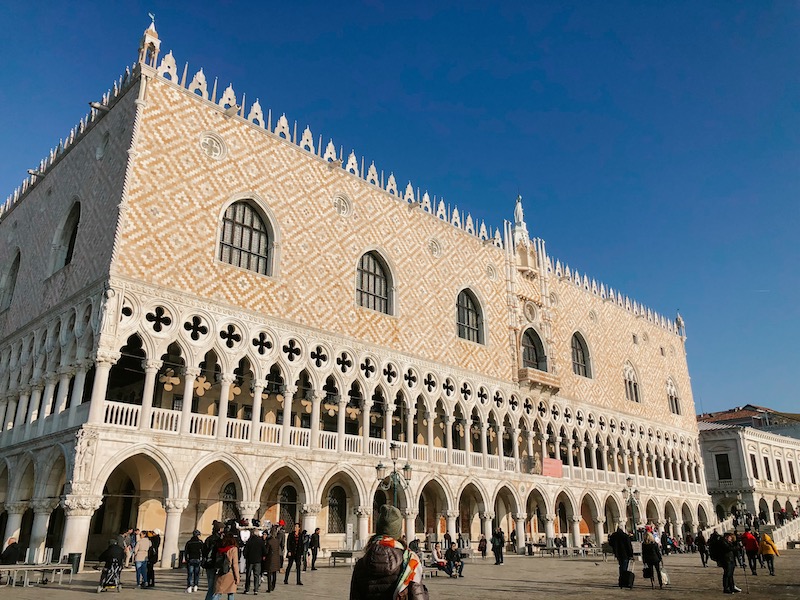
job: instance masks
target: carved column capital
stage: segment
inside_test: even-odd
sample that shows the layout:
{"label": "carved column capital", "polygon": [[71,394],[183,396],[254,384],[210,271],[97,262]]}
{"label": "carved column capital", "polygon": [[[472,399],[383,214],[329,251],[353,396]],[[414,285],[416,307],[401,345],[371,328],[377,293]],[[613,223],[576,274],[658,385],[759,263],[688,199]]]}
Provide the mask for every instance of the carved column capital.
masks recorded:
{"label": "carved column capital", "polygon": [[354,514],[360,518],[366,518],[370,516],[372,512],[371,507],[363,506],[358,506],[353,509]]}
{"label": "carved column capital", "polygon": [[78,496],[68,495],[62,500],[61,504],[67,516],[92,516],[97,509],[102,505],[102,496]]}
{"label": "carved column capital", "polygon": [[606,518],[603,516],[593,517],[593,522],[596,524],[602,524],[606,522]]}
{"label": "carved column capital", "polygon": [[260,508],[260,502],[255,502],[239,501],[238,505],[240,512],[244,518],[251,518],[259,512]]}
{"label": "carved column capital", "polygon": [[402,510],[402,514],[406,519],[410,518],[414,518],[418,515],[418,511],[406,508]]}
{"label": "carved column capital", "polygon": [[484,511],[479,513],[479,517],[483,520],[490,520],[494,518],[495,514],[492,512],[488,512]]}
{"label": "carved column capital", "polygon": [[226,373],[221,375],[220,380],[221,383],[232,384],[235,380],[235,376],[230,373]]}
{"label": "carved column capital", "polygon": [[147,371],[158,371],[163,365],[163,361],[159,360],[150,359],[142,360],[142,367]]}
{"label": "carved column capital", "polygon": [[511,515],[514,520],[523,520],[523,521],[528,517],[527,513],[522,512],[518,512]]}
{"label": "carved column capital", "polygon": [[184,511],[188,507],[189,503],[189,499],[177,498],[166,498],[164,501],[164,505],[166,512],[171,513],[179,513]]}
{"label": "carved column capital", "polygon": [[28,510],[29,506],[29,502],[13,502],[5,504],[6,511],[10,514],[23,514]]}
{"label": "carved column capital", "polygon": [[98,350],[95,356],[95,362],[98,366],[102,364],[107,364],[109,367],[115,365],[121,356],[120,352],[109,351],[107,350],[98,349]]}
{"label": "carved column capital", "polygon": [[543,516],[543,520],[547,522],[554,522],[557,515],[549,513]]}
{"label": "carved column capital", "polygon": [[200,368],[194,367],[187,367],[182,371],[186,377],[190,377],[195,379],[200,376],[201,372]]}
{"label": "carved column capital", "polygon": [[451,510],[447,510],[442,512],[442,514],[446,519],[449,518],[458,518],[459,514],[460,514],[459,511]]}
{"label": "carved column capital", "polygon": [[581,516],[577,515],[574,515],[570,517],[570,519],[571,521],[576,524],[579,524],[581,520]]}
{"label": "carved column capital", "polygon": [[321,512],[322,508],[321,504],[303,504],[301,508],[301,513],[305,515],[317,515]]}
{"label": "carved column capital", "polygon": [[30,506],[36,514],[44,513],[49,514],[58,506],[60,501],[58,499],[50,498],[45,498],[43,499],[35,499],[30,502]]}

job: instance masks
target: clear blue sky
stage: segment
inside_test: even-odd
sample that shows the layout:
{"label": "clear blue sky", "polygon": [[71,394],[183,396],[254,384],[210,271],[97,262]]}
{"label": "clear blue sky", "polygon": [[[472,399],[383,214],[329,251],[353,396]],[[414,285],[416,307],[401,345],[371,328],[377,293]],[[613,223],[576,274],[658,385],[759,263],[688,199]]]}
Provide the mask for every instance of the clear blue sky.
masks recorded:
{"label": "clear blue sky", "polygon": [[153,2],[0,2],[5,41],[0,79],[0,192],[4,198],[85,113],[136,56],[139,40],[154,11],[164,53],[172,48],[182,72],[184,62],[227,85],[304,126],[396,175],[401,186],[408,180],[496,227],[513,216],[514,197],[522,193],[530,234],[546,239],[550,254],[670,317],[679,308],[687,321],[689,366],[698,410],[717,410],[749,402],[800,413],[796,379],[800,326],[797,228],[800,224],[800,5],[796,2],[588,2],[566,3],[380,2]]}

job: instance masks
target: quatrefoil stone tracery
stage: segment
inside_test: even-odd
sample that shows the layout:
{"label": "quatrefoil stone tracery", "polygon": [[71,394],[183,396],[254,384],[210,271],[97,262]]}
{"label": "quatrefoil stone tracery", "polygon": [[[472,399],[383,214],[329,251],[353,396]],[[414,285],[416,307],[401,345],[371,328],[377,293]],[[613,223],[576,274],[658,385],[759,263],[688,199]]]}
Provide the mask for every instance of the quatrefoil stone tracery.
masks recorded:
{"label": "quatrefoil stone tracery", "polygon": [[152,313],[146,313],[146,320],[152,323],[152,327],[155,332],[159,333],[162,329],[171,326],[172,320],[165,308],[161,306],[157,306]]}
{"label": "quatrefoil stone tracery", "polygon": [[219,332],[220,337],[225,343],[228,348],[233,348],[235,344],[241,341],[242,337],[237,331],[236,327],[232,324],[228,324],[225,329]]}

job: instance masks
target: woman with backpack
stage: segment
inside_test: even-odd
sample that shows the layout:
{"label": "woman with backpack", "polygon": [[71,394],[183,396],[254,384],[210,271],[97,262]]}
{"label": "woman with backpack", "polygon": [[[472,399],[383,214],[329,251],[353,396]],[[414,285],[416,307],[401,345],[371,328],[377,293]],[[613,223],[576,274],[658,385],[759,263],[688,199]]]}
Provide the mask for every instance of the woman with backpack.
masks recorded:
{"label": "woman with backpack", "polygon": [[238,565],[239,556],[236,537],[230,532],[226,532],[219,547],[215,558],[216,574],[213,600],[220,600],[221,594],[227,594],[227,600],[233,600],[240,580]]}

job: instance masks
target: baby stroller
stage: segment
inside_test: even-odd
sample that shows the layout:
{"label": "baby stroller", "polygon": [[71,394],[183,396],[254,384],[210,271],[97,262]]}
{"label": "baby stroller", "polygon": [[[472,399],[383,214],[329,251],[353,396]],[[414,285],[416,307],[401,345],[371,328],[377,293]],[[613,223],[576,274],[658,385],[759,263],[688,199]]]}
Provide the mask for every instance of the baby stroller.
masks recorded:
{"label": "baby stroller", "polygon": [[117,593],[121,591],[122,587],[120,580],[122,565],[117,559],[112,559],[110,566],[103,567],[100,578],[99,584],[97,588],[97,592],[107,591],[109,589],[116,589]]}

